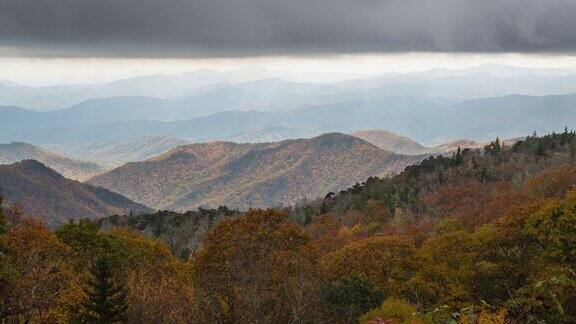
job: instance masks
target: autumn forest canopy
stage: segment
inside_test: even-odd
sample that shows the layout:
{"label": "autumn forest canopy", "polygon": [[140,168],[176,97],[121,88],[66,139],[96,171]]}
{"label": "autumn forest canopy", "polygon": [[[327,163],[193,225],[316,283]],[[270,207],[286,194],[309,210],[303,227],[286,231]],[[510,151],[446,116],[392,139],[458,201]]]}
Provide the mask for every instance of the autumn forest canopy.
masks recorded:
{"label": "autumn forest canopy", "polygon": [[576,132],[566,131],[542,136],[532,135],[509,146],[498,139],[479,149],[458,149],[451,154],[432,156],[392,177],[372,177],[344,191],[326,193],[325,197],[280,208],[241,211],[224,207],[183,212],[163,211],[112,216],[96,220],[77,220],[49,230],[40,220],[29,218],[23,212],[23,206],[13,205],[0,210],[0,318],[6,322],[156,323],[161,322],[217,323],[571,323],[576,319]]}

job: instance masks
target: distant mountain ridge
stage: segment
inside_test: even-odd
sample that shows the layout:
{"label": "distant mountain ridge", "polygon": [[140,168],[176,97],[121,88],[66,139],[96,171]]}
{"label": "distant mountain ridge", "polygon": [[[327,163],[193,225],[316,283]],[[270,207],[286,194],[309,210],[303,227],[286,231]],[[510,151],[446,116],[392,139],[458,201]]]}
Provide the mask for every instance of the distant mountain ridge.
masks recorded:
{"label": "distant mountain ridge", "polygon": [[140,204],[135,203],[123,196],[98,187],[68,179],[38,161],[29,160],[7,165],[0,165],[0,185],[6,204],[16,203],[20,204],[28,216],[41,219],[50,226],[56,226],[64,223],[71,219],[79,219],[84,218],[95,219],[116,214],[138,213],[149,212],[150,209]]}
{"label": "distant mountain ridge", "polygon": [[0,105],[28,107],[34,110],[43,111],[55,110],[74,105],[87,100],[115,97],[138,96],[147,96],[162,99],[178,98],[196,93],[196,89],[212,85],[226,83],[239,83],[268,78],[279,75],[265,69],[257,68],[246,68],[241,70],[221,72],[216,70],[204,69],[172,75],[162,74],[146,75],[126,78],[104,83],[43,86],[37,87],[21,85],[3,81],[0,85]]}
{"label": "distant mountain ridge", "polygon": [[116,167],[127,162],[142,161],[181,145],[190,144],[190,141],[182,140],[174,137],[158,135],[159,136],[147,136],[130,139],[126,141],[110,143],[102,142],[94,142],[85,144],[59,145],[48,146],[48,148],[56,152],[75,158],[87,161],[97,161],[99,164],[112,167]]}
{"label": "distant mountain ridge", "polygon": [[104,172],[104,168],[96,163],[74,160],[40,148],[27,143],[15,142],[7,144],[0,144],[0,164],[10,164],[25,160],[36,160],[47,165],[68,178],[81,181],[86,180],[100,173]]}
{"label": "distant mountain ridge", "polygon": [[463,139],[459,139],[461,140],[456,140],[441,144],[434,147],[432,149],[437,152],[449,152],[457,150],[459,148],[468,148],[473,149],[480,148],[484,146],[489,143],[481,143],[469,140]]}
{"label": "distant mountain ridge", "polygon": [[[459,148],[463,149],[468,148],[473,149],[482,147],[489,143],[481,143],[466,139],[454,140],[438,145],[431,147],[426,147],[411,139],[405,136],[384,130],[374,129],[372,130],[365,130],[354,132],[350,135],[357,137],[375,145],[382,149],[401,154],[408,154],[412,155],[425,154],[445,154],[454,152]],[[516,141],[514,139],[506,140],[507,145]]]}
{"label": "distant mountain ridge", "polygon": [[387,73],[331,83],[313,83],[301,81],[315,79],[310,77],[299,78],[285,72],[268,70],[261,68],[247,68],[234,71],[221,71],[205,69],[177,74],[159,74],[135,76],[108,82],[89,84],[71,84],[35,87],[22,85],[7,81],[0,82],[0,106],[18,106],[40,111],[56,110],[78,104],[86,100],[119,97],[145,96],[160,99],[177,99],[209,92],[218,88],[238,85],[253,94],[254,102],[267,103],[284,109],[291,104],[306,98],[311,99],[320,93],[329,95],[324,97],[322,101],[308,102],[310,104],[328,103],[330,96],[341,97],[336,101],[340,102],[364,98],[365,92],[384,86],[377,91],[390,96],[416,95],[421,97],[454,101],[513,94],[536,95],[552,95],[576,92],[575,70],[561,69],[530,68],[492,64],[484,64],[478,66],[461,69],[447,69],[439,68],[423,71],[403,73]]}
{"label": "distant mountain ridge", "polygon": [[431,149],[420,144],[405,136],[399,135],[385,130],[373,129],[371,130],[364,130],[353,132],[352,135],[373,144],[382,149],[401,154],[408,154],[413,155],[429,153]]}
{"label": "distant mountain ridge", "polygon": [[331,133],[308,139],[255,144],[240,144],[228,142],[217,142],[182,146],[146,161],[127,164],[91,179],[89,183],[107,188],[155,208],[182,210],[193,209],[200,206],[214,207],[225,205],[236,208],[261,207],[292,204],[303,198],[315,198],[328,192],[339,190],[371,176],[382,176],[398,172],[408,165],[421,160],[425,156],[404,156],[385,151],[353,136]]}
{"label": "distant mountain ridge", "polygon": [[439,101],[412,97],[378,98],[372,101],[360,100],[311,106],[287,111],[225,111],[186,120],[171,122],[139,119],[135,120],[99,123],[86,125],[75,119],[60,116],[57,120],[52,120],[52,113],[38,113],[15,108],[0,108],[0,141],[16,140],[36,144],[78,144],[93,142],[121,142],[131,138],[155,135],[164,135],[197,142],[243,138],[266,139],[281,136],[301,137],[330,132],[350,133],[356,131],[370,129],[383,129],[406,136],[424,145],[430,146],[460,138],[481,142],[497,138],[511,138],[534,132],[545,133],[576,127],[576,94],[543,97],[518,95],[472,100],[456,104],[449,104]]}

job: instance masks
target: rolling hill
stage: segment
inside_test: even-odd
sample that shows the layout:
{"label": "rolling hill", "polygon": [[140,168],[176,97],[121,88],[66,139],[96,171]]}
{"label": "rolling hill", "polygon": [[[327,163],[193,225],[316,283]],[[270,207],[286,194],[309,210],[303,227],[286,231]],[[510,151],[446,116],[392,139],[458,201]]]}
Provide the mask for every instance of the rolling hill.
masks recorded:
{"label": "rolling hill", "polygon": [[104,168],[98,164],[91,162],[87,162],[71,159],[48,151],[27,143],[15,142],[7,144],[0,144],[0,164],[10,164],[24,160],[36,160],[55,170],[68,178],[80,181],[86,180],[100,173],[104,172]]}
{"label": "rolling hill", "polygon": [[[477,142],[465,139],[455,140],[449,141],[445,143],[431,147],[424,146],[413,140],[405,136],[384,130],[372,129],[374,130],[365,130],[354,132],[351,135],[355,136],[377,146],[382,149],[390,151],[395,153],[402,154],[416,155],[421,154],[445,154],[453,152],[460,148],[462,149],[467,148],[474,149],[483,147],[489,143],[483,142]],[[503,144],[511,145],[516,141],[515,139],[503,140]]]}
{"label": "rolling hill", "polygon": [[469,148],[473,149],[480,148],[489,143],[479,143],[474,141],[463,139],[459,140],[456,140],[435,146],[431,149],[435,151],[436,152],[451,152],[456,150],[459,148]]}
{"label": "rolling hill", "polygon": [[41,219],[50,226],[56,226],[66,222],[70,219],[77,219],[84,218],[95,219],[116,214],[150,212],[149,208],[131,201],[123,196],[98,187],[68,179],[38,161],[26,160],[9,165],[0,165],[0,185],[6,204],[17,203],[23,206],[26,215]]}
{"label": "rolling hill", "polygon": [[140,137],[117,143],[95,142],[84,144],[56,145],[48,146],[50,150],[78,159],[89,161],[97,161],[98,164],[113,168],[118,166],[127,162],[142,161],[181,145],[190,144],[190,142],[172,137],[159,135],[157,136],[148,136]]}
{"label": "rolling hill", "polygon": [[315,198],[346,187],[371,176],[382,176],[401,171],[405,166],[420,160],[424,156],[404,156],[385,151],[353,136],[331,133],[310,139],[290,140],[279,142],[252,144],[240,144],[228,142],[218,142],[181,146],[154,158],[141,162],[129,163],[91,179],[89,183],[107,188],[152,207],[162,209],[186,210],[202,206],[213,207],[225,205],[235,208],[262,207],[291,204],[305,198]]}
{"label": "rolling hill", "polygon": [[372,129],[374,130],[365,130],[353,132],[352,135],[373,144],[382,149],[401,154],[408,154],[412,155],[419,154],[424,154],[430,152],[430,148],[424,146],[405,136],[400,135],[384,130]]}

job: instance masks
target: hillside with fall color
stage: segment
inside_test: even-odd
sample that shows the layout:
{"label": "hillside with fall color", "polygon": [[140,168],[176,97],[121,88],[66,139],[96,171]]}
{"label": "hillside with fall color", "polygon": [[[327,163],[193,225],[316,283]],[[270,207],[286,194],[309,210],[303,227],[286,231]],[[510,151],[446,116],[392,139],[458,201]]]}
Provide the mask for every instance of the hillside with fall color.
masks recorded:
{"label": "hillside with fall color", "polygon": [[401,171],[405,166],[420,160],[422,156],[403,156],[382,150],[364,141],[348,135],[332,133],[310,139],[290,140],[278,142],[251,144],[239,144],[228,142],[219,142],[182,146],[154,158],[142,162],[130,163],[93,178],[88,182],[122,194],[133,200],[158,209],[186,210],[201,206],[216,207],[222,205],[242,209],[292,204],[305,198],[312,199],[324,195],[328,192],[341,190],[370,176],[382,176]]}
{"label": "hillside with fall color", "polygon": [[[255,321],[259,316],[286,321],[293,319],[290,312],[295,310],[313,322],[408,323],[572,323],[576,318],[575,234],[576,230],[576,132],[527,137],[508,147],[496,140],[480,149],[458,150],[449,156],[435,156],[408,167],[401,174],[388,178],[371,177],[362,183],[311,202],[275,210],[251,210],[243,214],[223,208],[183,213],[164,212],[135,216],[113,216],[97,222],[108,231],[116,227],[125,228],[163,240],[175,254],[187,260],[192,266],[191,287],[198,289],[197,296],[207,303],[199,305],[191,301],[187,307],[197,306],[197,321],[213,321],[220,315],[227,320]],[[240,315],[218,302],[223,295]],[[254,298],[267,301],[266,305],[253,305]]]}
{"label": "hillside with fall color", "polygon": [[[241,212],[224,207],[182,212],[161,211],[152,213],[116,215],[92,221],[88,220],[66,223],[52,233],[41,223],[11,210],[0,211],[0,241],[2,245],[2,270],[19,275],[2,277],[0,315],[7,320],[22,318],[48,322],[85,319],[81,310],[89,309],[99,282],[111,283],[115,290],[107,298],[115,298],[119,314],[133,322],[183,321],[188,322],[265,322],[398,323],[572,323],[576,318],[576,244],[576,132],[527,137],[510,146],[496,140],[480,149],[459,149],[447,156],[433,156],[405,168],[400,174],[390,177],[373,177],[342,191],[330,192],[318,199],[282,208]],[[217,143],[182,147],[156,159],[185,159],[198,169],[224,160],[235,144]],[[52,185],[65,179],[35,161],[26,161],[9,167],[22,169],[18,180],[3,184],[9,205],[11,192],[26,175]],[[314,140],[323,148],[326,140],[359,142],[341,134]],[[23,206],[35,204],[40,195],[32,190]],[[41,218],[53,210],[45,206],[36,211]],[[40,191],[49,192],[40,182],[30,183]],[[192,152],[207,159],[191,159]],[[104,274],[94,264],[107,268]],[[58,196],[67,204],[69,196]],[[89,215],[85,209],[77,214]],[[254,147],[242,147],[249,152]]]}
{"label": "hillside with fall color", "polygon": [[101,188],[68,179],[38,161],[26,160],[9,165],[0,165],[0,184],[6,205],[16,204],[22,208],[24,214],[44,221],[47,225],[54,226],[65,223],[70,219],[79,219],[84,218],[95,219],[116,214],[137,213],[150,211],[150,209],[142,205],[135,203],[120,195]]}

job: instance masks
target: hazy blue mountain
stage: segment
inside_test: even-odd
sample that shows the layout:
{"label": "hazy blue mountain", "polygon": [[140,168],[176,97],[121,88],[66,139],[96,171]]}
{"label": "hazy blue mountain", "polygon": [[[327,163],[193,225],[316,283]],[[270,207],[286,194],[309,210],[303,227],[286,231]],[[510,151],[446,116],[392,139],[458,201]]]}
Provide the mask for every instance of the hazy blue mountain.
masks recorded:
{"label": "hazy blue mountain", "polygon": [[166,135],[196,142],[219,139],[226,139],[244,134],[264,134],[263,130],[277,128],[299,130],[294,136],[303,137],[301,130],[312,135],[329,132],[349,133],[366,129],[384,129],[407,136],[422,144],[430,146],[457,139],[465,138],[477,141],[491,140],[495,137],[510,138],[530,134],[534,131],[541,133],[562,130],[565,126],[576,128],[576,94],[552,96],[532,96],[518,95],[472,100],[450,105],[443,101],[409,97],[383,97],[372,100],[355,100],[339,103],[312,106],[286,111],[226,111],[181,121],[169,122],[149,120],[134,120],[85,125],[70,118],[68,126],[62,126],[65,115],[58,120],[51,120],[54,113],[38,113],[15,108],[0,109],[0,141],[18,141],[47,144],[73,144],[95,142],[118,142],[137,137],[153,135]]}
{"label": "hazy blue mountain", "polygon": [[252,131],[236,134],[222,138],[224,140],[239,143],[256,143],[282,141],[288,139],[301,139],[310,138],[322,134],[322,132],[317,128],[313,126],[305,126],[301,127],[268,127]]}
{"label": "hazy blue mountain", "polygon": [[452,112],[451,125],[449,134],[455,138],[468,138],[476,140],[485,140],[492,139],[497,136],[504,138],[510,138],[519,136],[528,135],[535,131],[540,134],[561,130],[565,127],[576,128],[576,94],[548,96],[528,96],[514,95],[503,97],[472,100],[457,104],[451,107]]}
{"label": "hazy blue mountain", "polygon": [[[274,127],[314,129],[315,134],[332,131],[349,131],[368,128],[387,128],[388,125],[415,122],[419,126],[424,127],[424,121],[434,116],[442,104],[434,101],[411,98],[385,98],[376,103],[364,101],[357,101],[338,104],[315,106],[283,112],[227,111],[182,121],[168,122],[145,120],[137,120],[113,122],[105,122],[108,116],[99,117],[95,110],[88,104],[86,115],[94,115],[92,119],[82,116],[77,107],[55,112],[41,113],[22,110],[8,111],[4,115],[17,115],[12,118],[13,122],[4,124],[0,118],[0,140],[4,138],[44,144],[63,144],[86,143],[97,141],[112,142],[121,141],[131,138],[150,135],[167,135],[197,141],[216,139],[224,139],[241,134]],[[27,120],[28,126],[23,129],[16,120],[21,114]],[[117,116],[112,118],[122,118],[125,116]],[[0,110],[1,117],[4,110]]]}
{"label": "hazy blue mountain", "polygon": [[61,128],[54,128],[36,131],[31,130],[14,132],[6,136],[28,142],[44,144],[77,144],[95,142],[120,142],[132,138],[154,135],[166,135],[196,142],[225,137],[266,127],[267,123],[276,113],[272,112],[260,112],[248,111],[246,112],[223,112],[184,121],[173,122],[151,121],[141,120],[98,124],[96,125]]}
{"label": "hazy blue mountain", "polygon": [[428,77],[441,77],[458,76],[476,74],[489,74],[497,77],[510,78],[514,77],[533,76],[551,77],[552,78],[565,76],[576,72],[576,70],[571,69],[549,68],[522,67],[516,66],[487,63],[468,68],[460,69],[456,69],[436,68],[428,70],[408,73],[406,75]]}
{"label": "hazy blue mountain", "polygon": [[190,142],[172,137],[158,135],[160,136],[148,136],[140,137],[117,143],[101,142],[94,142],[83,144],[59,145],[51,145],[46,147],[51,150],[63,154],[70,157],[87,161],[97,161],[99,165],[104,165],[108,167],[116,167],[127,162],[141,161],[155,156],[175,147],[191,143]]}
{"label": "hazy blue mountain", "polygon": [[41,111],[60,109],[94,97],[91,93],[91,89],[98,86],[94,85],[67,85],[39,87],[25,86],[7,82],[3,82],[0,86],[0,106],[14,106],[25,107]]}
{"label": "hazy blue mountain", "polygon": [[400,154],[408,154],[412,155],[417,154],[424,154],[433,151],[428,147],[426,147],[405,136],[381,129],[371,129],[369,130],[362,130],[354,132],[351,135],[359,138],[379,147],[379,148]]}
{"label": "hazy blue mountain", "polygon": [[42,163],[62,174],[68,178],[80,181],[83,181],[105,171],[105,169],[100,165],[92,162],[88,162],[72,159],[35,146],[27,143],[15,142],[5,144],[0,144],[0,164],[10,164],[21,161],[33,159]]}
{"label": "hazy blue mountain", "polygon": [[[44,87],[33,87],[7,82],[0,83],[0,106],[15,106],[44,111],[55,110],[75,105],[87,100],[117,97],[146,97],[175,100],[209,93],[222,88],[234,88],[241,95],[222,108],[213,111],[212,106],[219,107],[211,100],[220,100],[215,92],[210,100],[205,100],[207,107],[190,107],[205,113],[212,113],[224,110],[286,110],[305,104],[322,104],[361,99],[372,100],[374,95],[365,91],[378,88],[377,96],[401,96],[408,95],[454,101],[513,94],[540,95],[552,95],[576,92],[576,81],[572,76],[576,71],[567,69],[543,69],[487,64],[465,69],[438,69],[400,74],[390,73],[378,75],[331,84],[319,84],[300,82],[294,82],[294,78],[287,73],[256,68],[222,72],[208,69],[172,75],[161,74],[132,77],[110,82],[82,85],[60,85]],[[174,120],[195,117],[191,115],[168,115],[162,116],[163,120]]]}
{"label": "hazy blue mountain", "polygon": [[[534,95],[538,96],[567,94],[576,92],[576,78],[572,79],[568,76],[553,78],[537,75],[530,75],[511,77],[494,76],[488,73],[479,73],[464,75],[449,75],[441,77],[428,77],[404,75],[397,77],[386,76],[349,81],[340,85],[343,89],[351,89],[355,91],[361,91],[365,97],[371,100],[382,97],[410,96],[454,102],[490,97],[504,96],[513,94]],[[353,93],[349,91],[348,96],[353,97]]]}
{"label": "hazy blue mountain", "polygon": [[223,72],[214,70],[205,69],[184,73],[171,75],[167,74],[161,74],[132,77],[109,82],[81,85],[64,85],[33,87],[20,85],[9,82],[1,82],[0,87],[0,106],[18,106],[40,111],[55,110],[71,106],[90,99],[114,97],[144,96],[165,99],[171,99],[194,94],[198,88],[220,83],[240,83],[273,77],[284,76],[283,74],[259,68],[248,68],[232,71]]}

